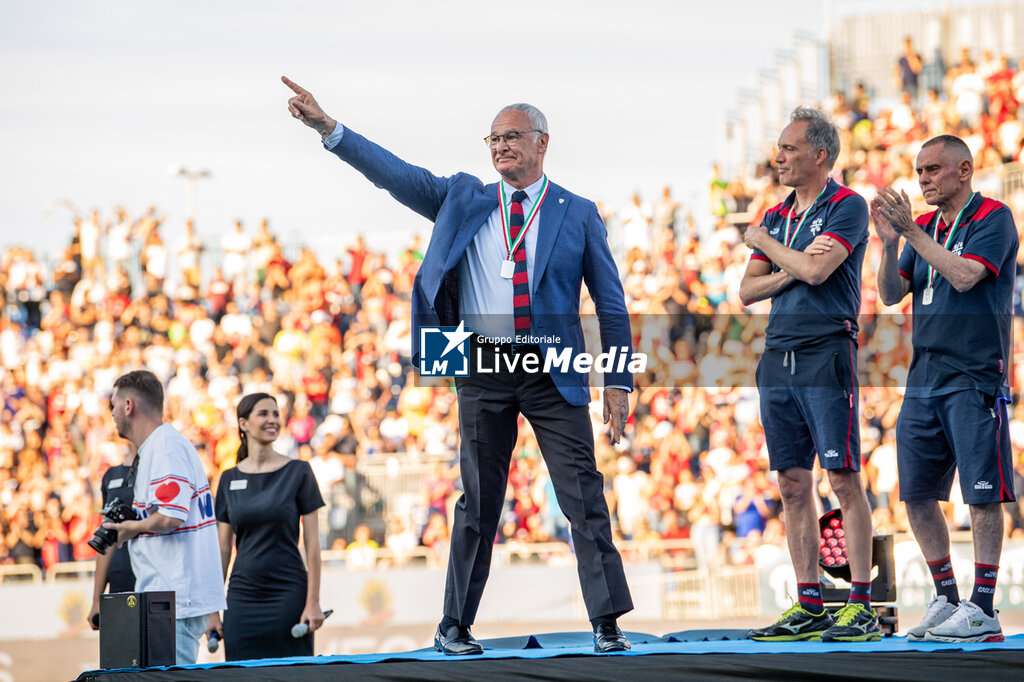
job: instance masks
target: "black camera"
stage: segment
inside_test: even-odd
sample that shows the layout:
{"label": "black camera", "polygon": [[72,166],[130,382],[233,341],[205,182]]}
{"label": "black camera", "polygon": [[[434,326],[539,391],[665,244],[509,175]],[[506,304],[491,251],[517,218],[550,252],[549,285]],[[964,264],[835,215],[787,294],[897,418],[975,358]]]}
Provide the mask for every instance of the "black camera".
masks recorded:
{"label": "black camera", "polygon": [[[136,520],[138,517],[131,505],[120,499],[114,499],[110,500],[99,512],[106,520],[115,523],[119,523],[129,520]],[[107,549],[117,542],[117,530],[108,529],[101,526],[95,531],[94,536],[86,543],[100,554],[105,554]]]}

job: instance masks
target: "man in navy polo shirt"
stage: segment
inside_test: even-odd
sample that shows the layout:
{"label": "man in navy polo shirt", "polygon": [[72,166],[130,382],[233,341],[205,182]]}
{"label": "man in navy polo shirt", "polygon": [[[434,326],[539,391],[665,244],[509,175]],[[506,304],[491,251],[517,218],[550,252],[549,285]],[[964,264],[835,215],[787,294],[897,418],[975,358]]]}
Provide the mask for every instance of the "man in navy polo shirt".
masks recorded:
{"label": "man in navy polo shirt", "polygon": [[[868,237],[868,208],[862,197],[828,178],[840,150],[837,129],[820,110],[798,107],[780,136],[776,158],[781,183],[794,189],[787,199],[767,213],[760,227],[748,227],[744,239],[753,252],[740,286],[740,297],[747,304],[770,297],[772,301],[765,350],[757,369],[756,379],[771,468],[777,471],[787,528],[787,539],[796,575],[799,600],[772,625],[751,631],[748,637],[761,641],[865,641],[881,639],[879,625],[869,599],[871,547],[870,510],[860,476],[857,364],[857,317],[860,305],[861,269]],[[823,605],[818,574],[819,537],[812,471],[816,455],[842,505],[852,582],[850,601],[832,618]],[[814,249],[818,236],[837,243],[836,248]]]}
{"label": "man in navy polo shirt", "polygon": [[[871,214],[884,249],[877,283],[882,302],[891,306],[913,292],[913,357],[897,428],[900,497],[906,504],[910,524],[932,574],[937,592],[921,624],[907,632],[908,639],[950,642],[1004,641],[993,603],[1003,532],[1002,503],[1014,501],[1012,463],[1005,403],[1010,399],[1007,375],[1011,338],[1012,302],[1019,239],[1008,206],[972,191],[973,162],[969,147],[956,136],[942,135],[924,143],[915,166],[925,201],[938,209],[913,219],[908,195],[886,188],[872,201]],[[975,579],[971,600],[960,600],[951,562],[948,529],[937,501],[948,500],[953,478],[958,470],[963,500],[970,506],[975,555]],[[897,260],[900,237],[907,241]]]}

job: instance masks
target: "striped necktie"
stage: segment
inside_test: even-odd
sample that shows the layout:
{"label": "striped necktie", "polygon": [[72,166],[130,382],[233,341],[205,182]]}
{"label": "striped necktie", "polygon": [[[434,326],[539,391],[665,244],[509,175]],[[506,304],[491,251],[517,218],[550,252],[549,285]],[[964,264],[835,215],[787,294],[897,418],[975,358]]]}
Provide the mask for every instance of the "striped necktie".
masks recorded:
{"label": "striped necktie", "polygon": [[[515,336],[517,342],[530,335],[531,319],[530,296],[526,255],[526,241],[524,238],[514,252],[513,297],[513,305]],[[518,236],[524,225],[524,213],[522,202],[527,196],[523,190],[517,190],[512,195],[509,211],[510,235],[513,243]]]}

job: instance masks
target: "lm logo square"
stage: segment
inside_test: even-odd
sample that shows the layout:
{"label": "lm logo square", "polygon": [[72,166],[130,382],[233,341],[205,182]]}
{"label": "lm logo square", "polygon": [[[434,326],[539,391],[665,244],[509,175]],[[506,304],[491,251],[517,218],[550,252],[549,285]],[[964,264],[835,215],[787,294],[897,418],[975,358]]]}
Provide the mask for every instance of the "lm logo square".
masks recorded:
{"label": "lm logo square", "polygon": [[473,334],[464,328],[464,322],[460,322],[459,327],[421,327],[419,372],[421,376],[444,377],[452,377],[469,376],[469,337]]}

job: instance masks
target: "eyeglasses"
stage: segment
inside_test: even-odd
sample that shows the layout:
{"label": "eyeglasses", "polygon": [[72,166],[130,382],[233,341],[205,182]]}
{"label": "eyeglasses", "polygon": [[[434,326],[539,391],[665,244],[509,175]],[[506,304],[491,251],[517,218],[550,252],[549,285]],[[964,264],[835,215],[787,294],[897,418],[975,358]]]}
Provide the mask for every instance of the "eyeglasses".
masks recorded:
{"label": "eyeglasses", "polygon": [[509,147],[516,146],[523,135],[530,133],[542,133],[543,131],[536,129],[521,131],[511,130],[504,134],[490,135],[484,138],[484,142],[490,147],[494,147],[498,145],[499,141],[503,140]]}

